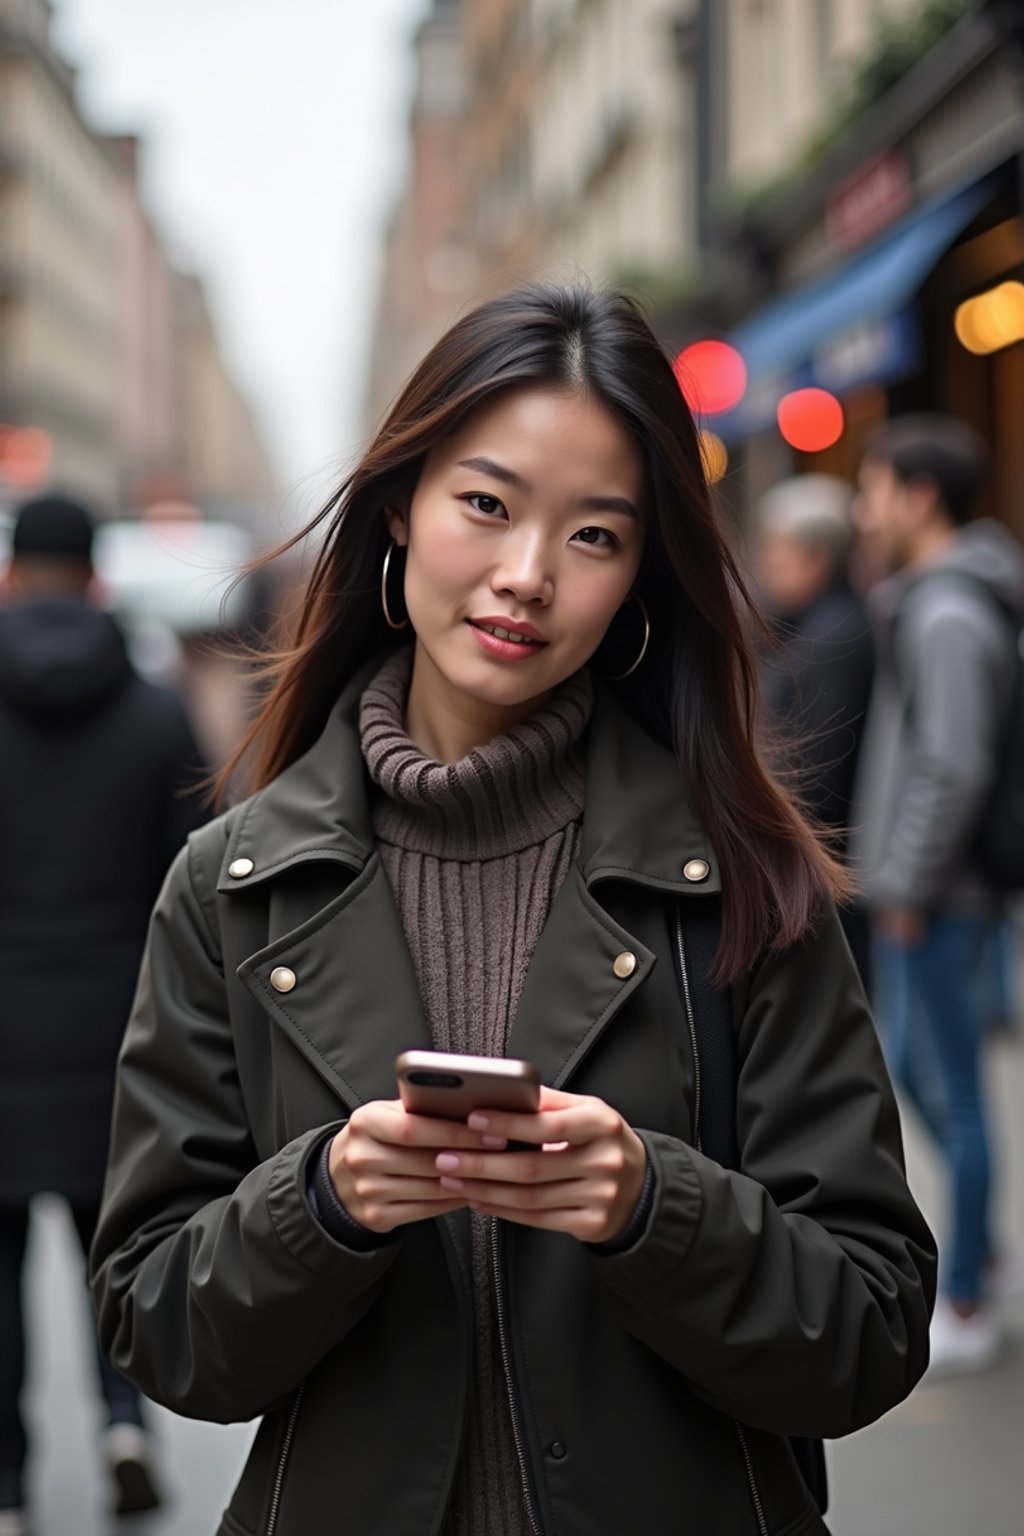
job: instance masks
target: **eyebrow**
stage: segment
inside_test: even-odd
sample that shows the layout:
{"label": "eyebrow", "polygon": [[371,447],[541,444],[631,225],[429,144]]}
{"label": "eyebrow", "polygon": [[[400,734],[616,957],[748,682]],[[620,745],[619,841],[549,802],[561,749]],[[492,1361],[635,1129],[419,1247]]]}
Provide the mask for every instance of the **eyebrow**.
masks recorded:
{"label": "eyebrow", "polygon": [[[533,489],[529,482],[512,469],[485,456],[475,456],[458,462],[460,467],[479,472],[527,494]],[[639,513],[635,505],[626,497],[594,494],[581,497],[573,504],[581,510],[615,512],[639,520]]]}

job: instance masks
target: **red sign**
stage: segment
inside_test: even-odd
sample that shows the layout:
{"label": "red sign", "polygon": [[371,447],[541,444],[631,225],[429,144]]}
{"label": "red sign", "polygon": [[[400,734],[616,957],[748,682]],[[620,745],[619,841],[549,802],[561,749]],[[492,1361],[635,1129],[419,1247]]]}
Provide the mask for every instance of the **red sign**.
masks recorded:
{"label": "red sign", "polygon": [[826,221],[829,237],[839,248],[846,249],[859,245],[878,233],[907,211],[911,202],[911,177],[905,157],[891,150],[876,158],[838,189],[827,203]]}

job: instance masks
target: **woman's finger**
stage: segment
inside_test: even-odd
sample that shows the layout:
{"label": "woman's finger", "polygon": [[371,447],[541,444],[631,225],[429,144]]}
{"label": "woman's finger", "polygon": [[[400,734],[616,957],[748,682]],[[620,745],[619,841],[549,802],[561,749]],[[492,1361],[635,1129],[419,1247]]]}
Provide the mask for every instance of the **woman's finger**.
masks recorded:
{"label": "woman's finger", "polygon": [[481,1205],[497,1214],[506,1215],[515,1212],[532,1212],[572,1207],[597,1209],[605,1214],[616,1198],[617,1188],[613,1181],[577,1179],[520,1185],[474,1180],[465,1180],[443,1175],[439,1183],[444,1191],[460,1196],[475,1207]]}
{"label": "woman's finger", "polygon": [[552,1183],[580,1177],[592,1171],[601,1171],[593,1165],[604,1161],[593,1157],[590,1146],[580,1148],[565,1144],[558,1148],[548,1147],[535,1150],[497,1153],[447,1149],[433,1155],[433,1166],[438,1174],[473,1180],[494,1181],[504,1184]]}
{"label": "woman's finger", "polygon": [[[365,1177],[392,1177],[437,1180],[438,1172],[436,1161],[439,1152],[434,1147],[408,1148],[379,1141],[364,1134],[350,1140],[346,1150],[345,1163],[350,1178],[356,1181]],[[450,1155],[464,1157],[480,1154],[464,1151]],[[505,1154],[494,1153],[487,1155],[500,1156]]]}
{"label": "woman's finger", "polygon": [[468,1118],[469,1127],[479,1133],[537,1145],[566,1142],[572,1145],[582,1145],[602,1135],[612,1134],[619,1123],[619,1115],[600,1099],[560,1094],[556,1096],[559,1102],[547,1107],[543,1096],[540,1109],[532,1114],[519,1114],[501,1111],[474,1111]]}
{"label": "woman's finger", "polygon": [[465,1123],[412,1114],[405,1109],[400,1100],[388,1101],[375,1101],[354,1112],[349,1124],[383,1142],[402,1147],[447,1147],[501,1150],[505,1144],[505,1137],[499,1132],[482,1132],[469,1128]]}

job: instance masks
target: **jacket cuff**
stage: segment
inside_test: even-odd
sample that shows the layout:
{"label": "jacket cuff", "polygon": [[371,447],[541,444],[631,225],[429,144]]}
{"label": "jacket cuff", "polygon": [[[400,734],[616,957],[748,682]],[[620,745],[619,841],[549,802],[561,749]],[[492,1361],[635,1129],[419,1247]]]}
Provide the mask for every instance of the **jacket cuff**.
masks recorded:
{"label": "jacket cuff", "polygon": [[648,1155],[646,1163],[644,1179],[640,1196],[634,1212],[626,1226],[618,1236],[602,1243],[595,1243],[587,1245],[596,1256],[605,1257],[625,1252],[636,1244],[645,1233],[654,1203],[655,1176],[652,1161]]}
{"label": "jacket cuff", "polygon": [[703,1195],[697,1161],[699,1154],[682,1141],[663,1133],[637,1130],[647,1149],[652,1188],[650,1208],[645,1223],[629,1248],[602,1254],[596,1250],[602,1280],[613,1290],[629,1293],[657,1283],[677,1269],[687,1257],[695,1240],[703,1208]]}
{"label": "jacket cuff", "polygon": [[307,1191],[307,1198],[316,1218],[335,1241],[357,1251],[368,1251],[387,1244],[394,1238],[394,1233],[376,1233],[351,1216],[339,1199],[331,1178],[329,1165],[330,1149],[336,1132],[331,1132],[325,1138],[318,1152],[314,1152],[309,1165],[310,1170]]}
{"label": "jacket cuff", "polygon": [[326,1278],[363,1285],[379,1270],[390,1265],[397,1247],[390,1245],[363,1250],[338,1242],[315,1215],[307,1196],[314,1164],[327,1135],[333,1136],[345,1121],[331,1127],[321,1127],[298,1138],[282,1149],[275,1157],[266,1193],[267,1209],[274,1229],[284,1248],[311,1271]]}

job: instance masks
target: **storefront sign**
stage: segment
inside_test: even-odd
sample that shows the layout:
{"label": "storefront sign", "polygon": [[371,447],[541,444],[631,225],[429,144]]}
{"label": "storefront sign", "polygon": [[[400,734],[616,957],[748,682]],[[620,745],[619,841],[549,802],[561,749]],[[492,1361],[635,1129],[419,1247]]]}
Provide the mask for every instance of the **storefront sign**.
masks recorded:
{"label": "storefront sign", "polygon": [[829,201],[826,210],[826,223],[829,239],[842,251],[858,246],[874,236],[904,214],[911,205],[911,176],[905,156],[895,151],[890,151],[873,160],[839,188]]}

